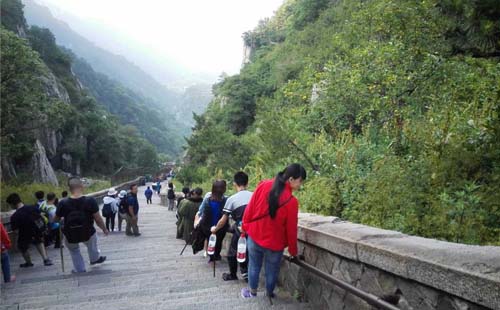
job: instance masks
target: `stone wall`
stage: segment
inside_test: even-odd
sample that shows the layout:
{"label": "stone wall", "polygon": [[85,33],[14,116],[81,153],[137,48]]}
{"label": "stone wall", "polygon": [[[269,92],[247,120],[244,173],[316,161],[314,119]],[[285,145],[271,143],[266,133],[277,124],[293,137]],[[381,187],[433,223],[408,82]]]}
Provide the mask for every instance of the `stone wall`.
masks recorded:
{"label": "stone wall", "polygon": [[[411,236],[400,233],[342,221],[333,217],[326,217],[310,214],[299,214],[299,253],[304,255],[305,262],[334,277],[349,283],[367,292],[381,297],[390,295],[399,300],[397,306],[403,309],[428,309],[451,310],[500,309],[500,247],[464,245]],[[325,281],[287,261],[283,261],[280,276],[280,284],[297,297],[314,304],[319,309],[372,309],[364,301]]]}

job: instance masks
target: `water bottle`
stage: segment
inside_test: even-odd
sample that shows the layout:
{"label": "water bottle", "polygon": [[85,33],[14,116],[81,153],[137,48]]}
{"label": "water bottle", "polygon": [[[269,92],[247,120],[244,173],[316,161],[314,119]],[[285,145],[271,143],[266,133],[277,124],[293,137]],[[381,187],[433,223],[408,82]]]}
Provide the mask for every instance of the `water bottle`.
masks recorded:
{"label": "water bottle", "polygon": [[215,234],[211,234],[211,235],[209,239],[207,251],[208,256],[209,255],[214,255],[215,251],[216,244],[217,238]]}
{"label": "water bottle", "polygon": [[242,233],[238,241],[237,250],[237,260],[240,264],[241,263],[245,262],[246,258],[246,240],[245,235],[246,234]]}

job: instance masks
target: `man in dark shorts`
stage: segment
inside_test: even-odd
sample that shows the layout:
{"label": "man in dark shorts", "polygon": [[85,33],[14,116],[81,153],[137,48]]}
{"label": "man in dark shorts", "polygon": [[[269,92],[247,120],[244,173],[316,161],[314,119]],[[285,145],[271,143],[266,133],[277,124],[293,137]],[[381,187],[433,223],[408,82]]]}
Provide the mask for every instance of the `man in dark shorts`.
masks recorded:
{"label": "man in dark shorts", "polygon": [[12,230],[18,230],[18,237],[17,246],[26,262],[19,267],[24,268],[33,266],[29,252],[29,248],[31,244],[34,244],[42,257],[45,266],[49,266],[53,264],[48,257],[44,247],[43,236],[44,232],[46,229],[45,223],[40,215],[40,211],[37,206],[32,206],[24,205],[20,197],[17,193],[12,193],[7,197],[6,201],[13,209],[17,209],[11,217],[10,221]]}
{"label": "man in dark shorts", "polygon": [[70,192],[70,197],[64,199],[59,202],[56,213],[55,222],[64,217],[64,233],[66,246],[70,252],[74,268],[72,272],[77,273],[86,272],[84,261],[79,248],[79,243],[84,243],[87,247],[90,263],[92,265],[103,263],[106,259],[106,256],[100,256],[100,252],[97,245],[97,233],[94,227],[94,221],[106,236],[109,233],[99,212],[99,208],[96,200],[92,197],[87,197],[83,195],[84,187],[82,182],[79,178],[73,177],[68,180],[68,184]]}

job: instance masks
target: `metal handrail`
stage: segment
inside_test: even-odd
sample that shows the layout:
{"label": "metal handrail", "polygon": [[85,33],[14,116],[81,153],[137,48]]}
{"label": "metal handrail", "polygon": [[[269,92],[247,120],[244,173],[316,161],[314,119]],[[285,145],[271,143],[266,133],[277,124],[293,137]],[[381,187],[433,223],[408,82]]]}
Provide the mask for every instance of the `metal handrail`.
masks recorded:
{"label": "metal handrail", "polygon": [[375,295],[365,292],[346,282],[338,279],[326,273],[311,265],[304,262],[304,261],[297,258],[293,259],[284,253],[284,257],[289,261],[308,271],[321,278],[335,285],[340,287],[345,290],[360,298],[369,304],[380,309],[389,310],[399,310],[401,309],[387,302],[381,298]]}

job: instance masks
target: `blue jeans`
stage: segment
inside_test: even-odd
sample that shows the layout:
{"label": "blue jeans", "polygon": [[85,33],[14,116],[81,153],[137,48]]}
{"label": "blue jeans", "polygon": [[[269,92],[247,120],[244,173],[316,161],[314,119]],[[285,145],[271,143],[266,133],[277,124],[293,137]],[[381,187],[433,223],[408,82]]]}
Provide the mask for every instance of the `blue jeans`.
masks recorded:
{"label": "blue jeans", "polygon": [[11,277],[10,268],[10,260],[8,252],[7,251],[3,253],[1,253],[1,262],[2,272],[4,280],[5,283],[10,282]]}
{"label": "blue jeans", "polygon": [[265,275],[266,289],[268,294],[272,294],[277,283],[283,251],[275,251],[261,247],[248,236],[248,252],[249,256],[248,275],[249,285],[252,292],[256,292],[258,287],[260,271],[264,260],[265,263]]}

